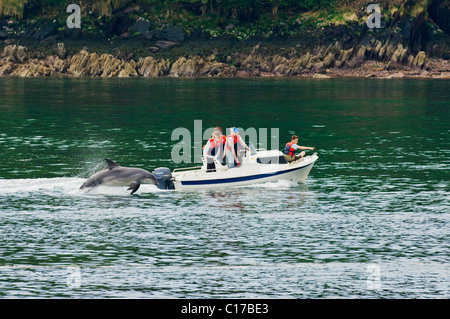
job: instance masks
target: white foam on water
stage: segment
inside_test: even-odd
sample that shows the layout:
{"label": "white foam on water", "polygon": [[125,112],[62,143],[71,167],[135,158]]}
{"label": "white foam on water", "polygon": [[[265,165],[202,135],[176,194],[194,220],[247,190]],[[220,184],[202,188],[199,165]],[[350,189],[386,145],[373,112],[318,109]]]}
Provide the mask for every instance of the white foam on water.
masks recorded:
{"label": "white foam on water", "polygon": [[254,184],[249,186],[245,186],[243,187],[262,188],[273,189],[277,189],[284,188],[282,189],[288,188],[295,187],[299,185],[299,183],[295,181],[287,180],[278,180],[278,181],[262,183]]}
{"label": "white foam on water", "polygon": [[[106,195],[129,196],[131,192],[126,186],[121,187],[101,186],[90,189],[79,189],[85,180],[82,178],[39,178],[35,179],[0,179],[0,196],[14,195],[17,196],[27,196],[31,194],[35,194],[56,195],[61,194],[74,196],[91,195]],[[142,184],[136,194],[143,193],[151,193],[158,190],[155,185]]]}
{"label": "white foam on water", "polygon": [[77,178],[38,178],[36,179],[4,179],[0,180],[0,195],[20,194],[33,193],[70,193],[79,188],[83,181],[83,179]]}
{"label": "white foam on water", "polygon": [[[101,185],[91,189],[80,190],[83,194],[94,195],[120,196],[128,196],[131,194],[131,190],[127,190],[128,186],[105,186]],[[140,188],[135,194],[153,193],[160,190],[154,185],[146,184],[141,184]]]}

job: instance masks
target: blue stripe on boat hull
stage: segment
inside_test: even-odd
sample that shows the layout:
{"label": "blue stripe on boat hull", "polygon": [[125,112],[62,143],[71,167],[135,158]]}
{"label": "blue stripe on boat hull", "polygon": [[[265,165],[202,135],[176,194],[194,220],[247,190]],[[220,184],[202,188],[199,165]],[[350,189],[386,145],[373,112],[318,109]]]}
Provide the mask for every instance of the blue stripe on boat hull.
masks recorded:
{"label": "blue stripe on boat hull", "polygon": [[280,175],[292,172],[297,170],[302,169],[314,164],[314,162],[304,166],[288,170],[276,172],[275,173],[263,174],[254,175],[242,177],[229,178],[221,179],[208,180],[188,181],[181,181],[181,184],[186,186],[191,185],[202,185],[215,184],[230,183],[247,181],[251,180],[255,180],[273,176]]}

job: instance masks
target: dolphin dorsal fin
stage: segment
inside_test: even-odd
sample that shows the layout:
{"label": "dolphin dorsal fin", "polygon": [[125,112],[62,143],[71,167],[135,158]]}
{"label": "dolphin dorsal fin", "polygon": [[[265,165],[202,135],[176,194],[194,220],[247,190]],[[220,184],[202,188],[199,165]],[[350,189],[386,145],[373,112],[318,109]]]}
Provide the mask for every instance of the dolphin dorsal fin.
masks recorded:
{"label": "dolphin dorsal fin", "polygon": [[107,161],[109,170],[111,170],[116,167],[117,167],[121,166],[119,165],[110,159],[104,159]]}

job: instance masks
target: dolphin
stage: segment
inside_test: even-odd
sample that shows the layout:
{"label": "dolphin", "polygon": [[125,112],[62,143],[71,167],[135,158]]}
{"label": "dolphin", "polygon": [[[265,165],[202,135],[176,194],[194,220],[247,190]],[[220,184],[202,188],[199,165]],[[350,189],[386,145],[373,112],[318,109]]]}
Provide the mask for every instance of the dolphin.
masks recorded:
{"label": "dolphin", "polygon": [[155,176],[151,173],[143,169],[123,167],[119,165],[110,159],[105,159],[109,167],[95,174],[88,179],[81,185],[80,189],[89,188],[93,188],[100,185],[115,186],[129,186],[128,190],[132,190],[131,194],[134,194],[139,188],[141,184],[153,184],[158,185],[158,182]]}

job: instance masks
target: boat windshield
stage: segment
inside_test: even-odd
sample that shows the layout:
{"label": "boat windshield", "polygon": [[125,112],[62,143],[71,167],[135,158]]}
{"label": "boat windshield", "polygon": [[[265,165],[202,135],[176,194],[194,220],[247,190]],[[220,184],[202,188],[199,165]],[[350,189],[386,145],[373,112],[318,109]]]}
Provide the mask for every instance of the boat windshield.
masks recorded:
{"label": "boat windshield", "polygon": [[250,142],[248,146],[249,146],[251,154],[251,156],[253,156],[257,155],[257,152],[253,144],[253,143]]}

